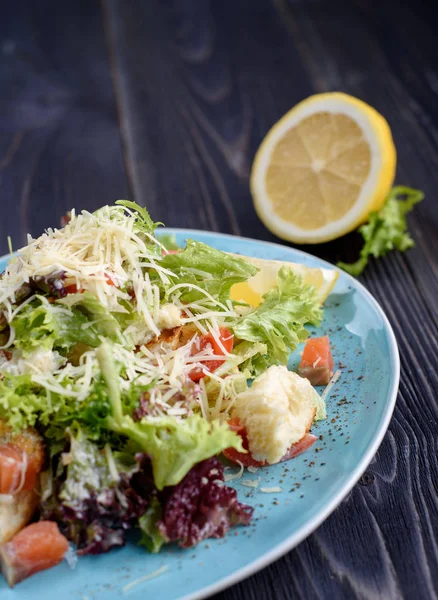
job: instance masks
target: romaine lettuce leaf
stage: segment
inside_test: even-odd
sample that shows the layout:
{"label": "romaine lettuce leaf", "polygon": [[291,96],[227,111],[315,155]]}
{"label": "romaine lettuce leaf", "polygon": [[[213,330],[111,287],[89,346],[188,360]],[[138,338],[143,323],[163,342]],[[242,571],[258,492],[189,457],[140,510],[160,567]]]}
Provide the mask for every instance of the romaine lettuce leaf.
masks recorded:
{"label": "romaine lettuce leaf", "polygon": [[230,324],[237,339],[253,342],[260,342],[267,345],[266,365],[277,363],[286,364],[290,353],[303,341],[308,337],[309,333],[304,326],[307,322],[316,325],[320,323],[322,317],[322,313],[315,289],[304,283],[302,277],[295,273],[287,266],[283,266],[280,270],[277,277],[277,286],[264,295],[262,303],[253,311],[239,318],[235,322]]}

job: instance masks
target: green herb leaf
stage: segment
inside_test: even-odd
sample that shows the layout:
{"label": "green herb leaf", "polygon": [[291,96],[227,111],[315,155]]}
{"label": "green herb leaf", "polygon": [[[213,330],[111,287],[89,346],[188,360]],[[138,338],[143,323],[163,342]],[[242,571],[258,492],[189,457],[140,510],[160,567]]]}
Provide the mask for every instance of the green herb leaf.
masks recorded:
{"label": "green herb leaf", "polygon": [[405,251],[415,245],[407,230],[406,214],[419,202],[425,197],[422,191],[402,186],[397,186],[392,189],[384,205],[379,211],[370,214],[368,223],[360,227],[359,231],[363,237],[365,243],[360,253],[360,257],[355,263],[349,264],[339,261],[336,265],[355,277],[361,274],[367,265],[370,256],[377,258],[384,256],[391,250]]}

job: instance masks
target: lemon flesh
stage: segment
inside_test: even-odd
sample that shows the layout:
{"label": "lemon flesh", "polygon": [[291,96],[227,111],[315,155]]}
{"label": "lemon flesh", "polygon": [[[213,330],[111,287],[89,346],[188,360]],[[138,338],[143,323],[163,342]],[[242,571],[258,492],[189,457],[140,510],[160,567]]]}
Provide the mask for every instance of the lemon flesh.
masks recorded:
{"label": "lemon flesh", "polygon": [[337,269],[311,268],[301,264],[289,262],[273,260],[268,260],[250,257],[239,257],[244,259],[258,268],[259,272],[254,276],[245,282],[238,283],[233,285],[230,292],[230,296],[232,300],[245,302],[256,308],[260,304],[263,295],[277,285],[277,273],[283,265],[291,268],[293,272],[298,274],[303,277],[304,282],[315,287],[320,303],[324,302],[337,281],[339,274]]}
{"label": "lemon flesh", "polygon": [[272,232],[284,239],[299,243],[317,243],[331,240],[351,231],[366,220],[370,212],[378,210],[382,205],[393,184],[396,164],[396,154],[389,126],[385,119],[371,107],[358,99],[341,93],[317,94],[300,103],[275,124],[263,141],[255,157],[250,182],[256,211],[263,222]]}

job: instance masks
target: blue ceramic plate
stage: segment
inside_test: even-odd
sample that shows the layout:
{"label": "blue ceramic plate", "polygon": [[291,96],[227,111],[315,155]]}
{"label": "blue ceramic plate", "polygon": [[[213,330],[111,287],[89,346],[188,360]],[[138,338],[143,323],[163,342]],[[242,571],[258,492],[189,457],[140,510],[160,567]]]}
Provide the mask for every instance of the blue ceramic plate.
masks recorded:
{"label": "blue ceramic plate", "polygon": [[[256,507],[253,525],[233,531],[223,540],[208,540],[193,550],[181,550],[176,547],[167,548],[158,555],[151,555],[135,545],[135,539],[124,548],[99,556],[81,558],[73,571],[65,563],[51,570],[32,577],[13,590],[8,589],[4,581],[0,581],[1,600],[56,600],[63,598],[78,600],[101,600],[157,598],[161,600],[192,600],[206,597],[246,577],[270,563],[298,544],[321,524],[349,492],[374,456],[388,426],[396,399],[399,377],[399,357],[394,335],[385,315],[373,297],[354,278],[342,273],[325,306],[325,316],[321,328],[314,330],[316,334],[329,333],[336,363],[341,369],[341,375],[327,401],[329,418],[312,429],[321,439],[310,450],[289,462],[259,470],[256,474],[245,473],[243,479],[233,482],[241,500]],[[223,250],[261,258],[300,262],[310,266],[331,267],[327,263],[302,252],[274,244],[213,233],[182,230],[164,230],[175,235],[181,246],[189,236]],[[260,479],[258,488],[246,487],[241,481]],[[261,488],[281,487],[282,492],[270,493],[262,492]],[[291,358],[292,368],[300,361],[297,351]],[[149,580],[144,579],[158,571],[159,575]],[[144,580],[130,587],[130,583],[140,579]]]}

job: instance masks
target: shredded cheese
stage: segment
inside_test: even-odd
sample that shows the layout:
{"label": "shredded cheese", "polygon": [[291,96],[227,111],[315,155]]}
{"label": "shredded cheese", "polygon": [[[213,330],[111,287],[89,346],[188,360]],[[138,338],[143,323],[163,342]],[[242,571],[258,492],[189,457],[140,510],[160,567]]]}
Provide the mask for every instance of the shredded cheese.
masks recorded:
{"label": "shredded cheese", "polygon": [[238,461],[236,461],[239,465],[240,467],[238,472],[231,474],[225,474],[224,477],[225,482],[241,479],[244,471],[244,467],[242,463]]}
{"label": "shredded cheese", "polygon": [[240,484],[246,487],[255,488],[257,488],[258,487],[260,482],[260,478],[258,478],[254,480],[249,479],[241,480]]}
{"label": "shredded cheese", "polygon": [[159,576],[168,571],[169,567],[168,565],[164,565],[155,571],[137,579],[128,584],[122,588],[122,594],[126,594],[139,584],[146,582]]}
{"label": "shredded cheese", "polygon": [[[236,357],[227,350],[220,335],[220,328],[228,318],[236,317],[237,313],[231,301],[223,303],[195,284],[178,282],[176,274],[161,265],[163,245],[147,232],[138,233],[131,209],[108,205],[95,213],[71,211],[71,221],[62,229],[49,229],[37,239],[28,236],[28,245],[20,250],[10,262],[0,281],[0,305],[10,326],[8,339],[1,349],[13,348],[11,358],[3,359],[0,352],[1,371],[15,375],[29,374],[33,383],[44,388],[50,408],[56,401],[57,394],[74,403],[81,403],[87,398],[101,373],[94,348],[83,353],[78,364],[72,364],[57,352],[42,348],[24,356],[18,348],[14,348],[15,332],[11,322],[36,297],[31,295],[17,307],[16,298],[21,287],[38,277],[49,276],[61,271],[66,286],[75,285],[78,290],[91,292],[111,314],[127,314],[126,324],[117,342],[112,345],[115,361],[124,368],[118,384],[123,392],[134,383],[151,387],[148,398],[153,416],[170,415],[180,419],[188,416],[197,404],[205,419],[212,420],[229,410],[242,386],[242,374],[235,372]],[[159,340],[161,331],[181,327],[193,328],[193,335],[185,345],[175,349],[170,344],[162,343],[147,345],[155,339]],[[195,385],[189,376],[193,369],[201,369],[217,387],[214,405],[210,406],[205,378]],[[39,296],[47,311],[71,317],[72,309],[62,301],[52,304],[43,296]],[[215,353],[211,345],[198,352],[194,345],[201,335],[212,335],[220,354]],[[189,289],[197,290],[201,297],[193,302],[183,303],[180,296]],[[209,363],[222,360],[224,365],[217,374],[208,370]],[[99,323],[97,318],[81,325],[83,332]],[[166,285],[165,302],[161,296],[157,278]],[[192,269],[194,274],[207,279],[212,275],[198,269]],[[106,456],[111,469],[111,457]],[[113,468],[112,477],[118,477]]]}
{"label": "shredded cheese", "polygon": [[282,488],[279,486],[275,486],[271,487],[261,487],[260,490],[263,493],[278,493],[282,492]]}
{"label": "shredded cheese", "polygon": [[337,370],[334,374],[324,390],[323,391],[321,395],[321,400],[324,402],[329,395],[333,387],[338,380],[341,374],[341,370]]}

